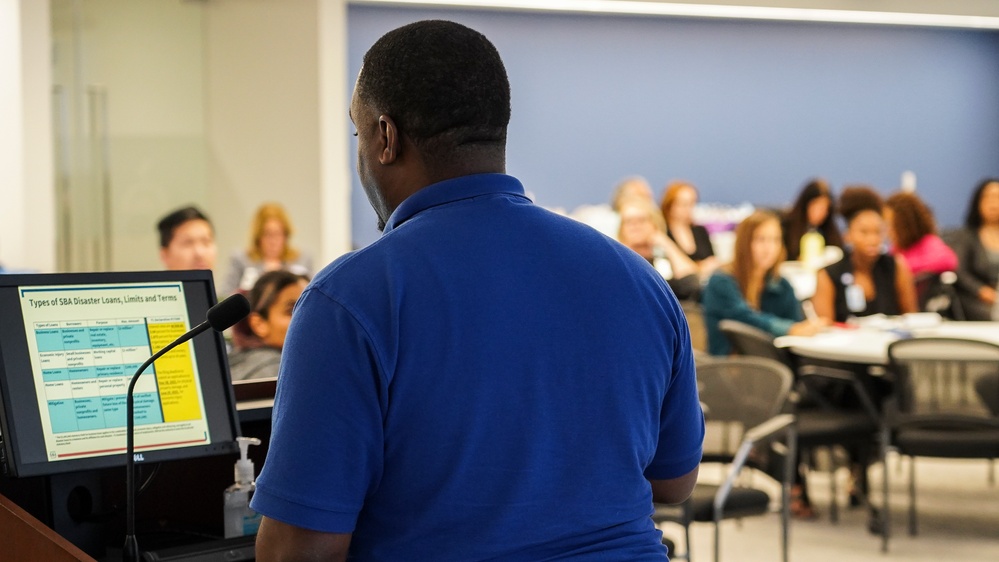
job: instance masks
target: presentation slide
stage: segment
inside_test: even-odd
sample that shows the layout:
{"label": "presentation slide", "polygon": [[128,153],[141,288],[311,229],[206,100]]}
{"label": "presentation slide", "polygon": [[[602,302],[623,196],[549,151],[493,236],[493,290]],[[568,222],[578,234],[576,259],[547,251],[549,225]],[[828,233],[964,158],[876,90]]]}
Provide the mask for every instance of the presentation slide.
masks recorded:
{"label": "presentation slide", "polygon": [[[126,449],[126,394],[130,378],[147,358],[190,329],[182,282],[171,283],[78,285],[20,288],[19,295],[48,457],[50,461],[124,453]],[[189,341],[166,354],[145,370],[134,388],[135,452],[210,443],[202,392],[193,345]]]}

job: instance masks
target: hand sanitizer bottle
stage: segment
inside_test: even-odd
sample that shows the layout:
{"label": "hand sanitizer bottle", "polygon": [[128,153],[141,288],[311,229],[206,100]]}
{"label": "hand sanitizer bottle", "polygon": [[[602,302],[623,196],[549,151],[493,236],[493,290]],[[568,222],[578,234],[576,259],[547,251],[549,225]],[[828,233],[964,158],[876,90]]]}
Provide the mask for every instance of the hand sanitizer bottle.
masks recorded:
{"label": "hand sanitizer bottle", "polygon": [[254,512],[248,505],[255,490],[254,464],[247,456],[249,445],[260,445],[261,441],[257,438],[237,437],[237,442],[240,448],[240,458],[235,464],[235,482],[224,491],[224,536],[227,538],[250,535],[255,535],[260,523],[260,515]]}

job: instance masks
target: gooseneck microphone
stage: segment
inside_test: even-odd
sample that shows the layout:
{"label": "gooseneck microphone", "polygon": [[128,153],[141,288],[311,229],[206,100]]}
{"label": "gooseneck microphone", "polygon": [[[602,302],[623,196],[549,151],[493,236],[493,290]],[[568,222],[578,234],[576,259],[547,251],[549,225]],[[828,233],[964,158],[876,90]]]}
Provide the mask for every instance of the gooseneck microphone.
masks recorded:
{"label": "gooseneck microphone", "polygon": [[206,320],[154,354],[140,366],[131,379],[127,391],[127,396],[126,499],[126,537],[123,549],[123,559],[127,562],[139,562],[139,551],[135,535],[134,447],[134,388],[142,372],[162,356],[181,344],[210,329],[221,332],[229,328],[249,314],[251,306],[244,295],[235,294],[211,307],[206,314]]}

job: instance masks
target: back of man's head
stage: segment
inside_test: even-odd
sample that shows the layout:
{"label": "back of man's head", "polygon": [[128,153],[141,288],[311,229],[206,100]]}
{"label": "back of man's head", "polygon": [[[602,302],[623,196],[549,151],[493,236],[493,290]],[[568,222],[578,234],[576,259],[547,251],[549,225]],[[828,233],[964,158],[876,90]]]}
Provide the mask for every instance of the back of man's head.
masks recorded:
{"label": "back of man's head", "polygon": [[392,117],[402,134],[407,136],[421,152],[424,159],[430,166],[445,166],[471,151],[494,151],[501,156],[504,150],[510,114],[510,87],[504,66],[497,50],[481,33],[454,22],[427,19],[394,30],[381,37],[365,55],[356,90],[360,99],[379,113]]}

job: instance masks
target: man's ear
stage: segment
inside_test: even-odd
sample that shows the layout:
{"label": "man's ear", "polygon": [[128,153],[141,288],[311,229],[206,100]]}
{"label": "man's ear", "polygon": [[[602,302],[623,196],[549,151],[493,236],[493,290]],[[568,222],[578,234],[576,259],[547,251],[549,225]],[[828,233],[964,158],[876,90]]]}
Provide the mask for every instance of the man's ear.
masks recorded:
{"label": "man's ear", "polygon": [[167,266],[167,258],[168,250],[167,248],[163,248],[161,247],[159,255],[160,255],[160,259],[164,266]]}
{"label": "man's ear", "polygon": [[393,163],[399,158],[401,147],[401,140],[398,129],[392,118],[387,115],[379,115],[379,132],[382,143],[382,149],[379,155],[379,162],[383,165],[388,165]]}
{"label": "man's ear", "polygon": [[271,328],[269,324],[259,313],[253,312],[248,317],[249,326],[252,332],[258,337],[262,339],[268,337]]}

